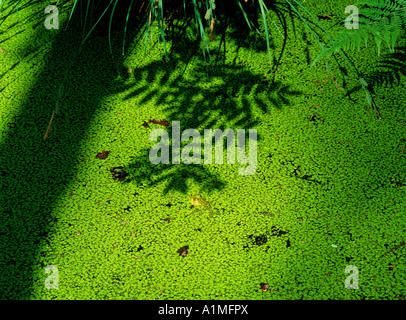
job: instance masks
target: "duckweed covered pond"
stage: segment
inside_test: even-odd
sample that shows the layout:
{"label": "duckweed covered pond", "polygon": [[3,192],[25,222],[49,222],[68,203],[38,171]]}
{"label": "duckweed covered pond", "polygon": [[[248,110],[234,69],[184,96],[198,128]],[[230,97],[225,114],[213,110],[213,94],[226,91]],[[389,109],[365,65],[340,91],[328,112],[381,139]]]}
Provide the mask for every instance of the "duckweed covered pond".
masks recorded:
{"label": "duckweed covered pond", "polygon": [[[345,90],[340,90],[322,64],[308,68],[319,49],[303,26],[297,24],[295,34],[288,18],[289,39],[283,48],[283,39],[275,32],[272,48],[276,59],[284,52],[272,82],[264,39],[250,40],[240,39],[235,29],[219,27],[217,35],[209,45],[214,58],[212,65],[206,67],[193,29],[167,35],[167,47],[172,60],[164,62],[162,45],[151,45],[144,61],[144,45],[135,45],[144,32],[135,33],[118,71],[111,60],[106,36],[90,38],[70,70],[60,108],[47,141],[43,139],[66,66],[80,42],[81,28],[77,26],[50,37],[49,30],[37,28],[30,14],[44,11],[40,4],[31,4],[1,26],[0,61],[1,150],[0,155],[0,298],[8,299],[403,299],[405,295],[405,216],[406,114],[404,81],[374,87],[376,102],[380,109],[381,119],[367,106],[355,80],[345,75],[345,86],[340,70],[345,67],[340,59],[332,65],[332,72]],[[148,140],[153,129],[172,130],[161,121],[180,121],[182,131],[192,127],[202,133],[204,129],[256,129],[258,133],[257,172],[252,175],[238,175],[239,164],[227,164],[225,152],[223,164],[199,165],[151,164],[148,152],[156,142]],[[351,57],[366,74],[376,71],[380,61],[373,46]],[[48,265],[57,267],[59,274],[58,291],[45,287]],[[347,266],[355,266],[359,272],[358,289],[346,289]],[[318,14],[330,14],[331,7],[313,1],[308,6]],[[405,51],[403,41],[397,50],[399,63],[404,63]],[[112,38],[114,47],[121,51],[122,33]],[[336,20],[325,20],[325,24],[337,32]],[[333,8],[345,18],[344,9],[338,4]],[[61,19],[66,22],[68,14],[62,10]]]}

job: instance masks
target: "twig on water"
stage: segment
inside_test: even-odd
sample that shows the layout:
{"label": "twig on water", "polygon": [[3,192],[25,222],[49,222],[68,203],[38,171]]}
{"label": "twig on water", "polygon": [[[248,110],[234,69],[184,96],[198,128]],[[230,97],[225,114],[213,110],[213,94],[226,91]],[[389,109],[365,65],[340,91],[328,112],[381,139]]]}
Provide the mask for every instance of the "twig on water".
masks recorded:
{"label": "twig on water", "polygon": [[44,139],[45,142],[48,137],[50,132],[50,131],[54,118],[55,113],[57,113],[59,109],[59,102],[62,96],[63,92],[63,82],[60,86],[58,93],[58,97],[56,103],[55,108],[52,114],[48,127],[43,139]]}
{"label": "twig on water", "polygon": [[54,117],[55,111],[55,109],[52,114],[51,119],[48,126],[47,130],[44,137],[44,140],[45,142],[49,134]]}

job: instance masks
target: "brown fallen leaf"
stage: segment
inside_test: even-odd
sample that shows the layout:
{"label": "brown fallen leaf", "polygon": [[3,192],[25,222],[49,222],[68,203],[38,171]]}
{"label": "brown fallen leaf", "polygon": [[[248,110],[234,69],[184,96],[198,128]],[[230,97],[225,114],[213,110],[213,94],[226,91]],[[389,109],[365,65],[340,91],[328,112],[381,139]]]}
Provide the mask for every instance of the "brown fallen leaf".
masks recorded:
{"label": "brown fallen leaf", "polygon": [[0,48],[0,51],[4,53],[8,53],[9,52],[4,49]]}
{"label": "brown fallen leaf", "polygon": [[189,250],[189,247],[188,246],[184,246],[177,250],[177,252],[178,252],[180,256],[185,257],[186,257],[189,252],[188,248]]}
{"label": "brown fallen leaf", "polygon": [[335,15],[318,15],[317,17],[321,20],[326,20],[326,19],[330,20],[334,19],[332,17]]}
{"label": "brown fallen leaf", "polygon": [[165,126],[169,126],[171,124],[168,121],[164,120],[151,119],[148,123],[158,124],[161,125]]}
{"label": "brown fallen leaf", "polygon": [[267,292],[270,287],[269,284],[265,283],[260,283],[261,289],[263,292]]}
{"label": "brown fallen leaf", "polygon": [[102,152],[97,154],[95,157],[96,158],[102,159],[102,160],[107,158],[110,152],[111,151],[102,151]]}

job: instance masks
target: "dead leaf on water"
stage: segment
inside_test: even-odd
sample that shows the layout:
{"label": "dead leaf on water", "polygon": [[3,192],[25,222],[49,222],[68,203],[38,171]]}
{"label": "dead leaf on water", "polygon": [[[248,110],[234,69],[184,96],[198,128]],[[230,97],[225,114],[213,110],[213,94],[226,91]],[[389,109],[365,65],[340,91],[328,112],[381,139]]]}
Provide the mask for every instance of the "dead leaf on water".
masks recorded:
{"label": "dead leaf on water", "polygon": [[260,283],[261,289],[263,292],[267,292],[270,287],[269,284],[265,283]]}
{"label": "dead leaf on water", "polygon": [[186,257],[189,252],[188,248],[189,250],[189,247],[188,246],[185,246],[181,247],[181,248],[177,250],[177,254],[178,252],[180,256],[185,257]]}
{"label": "dead leaf on water", "polygon": [[110,152],[111,151],[101,151],[103,152],[99,153],[95,156],[96,158],[101,159],[103,160],[107,158]]}

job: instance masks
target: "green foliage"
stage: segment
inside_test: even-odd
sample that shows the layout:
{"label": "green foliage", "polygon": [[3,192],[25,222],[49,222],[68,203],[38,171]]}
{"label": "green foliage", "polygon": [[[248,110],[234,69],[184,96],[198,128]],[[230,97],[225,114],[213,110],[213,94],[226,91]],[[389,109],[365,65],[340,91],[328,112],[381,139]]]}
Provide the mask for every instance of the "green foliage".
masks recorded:
{"label": "green foliage", "polygon": [[[287,8],[283,8],[280,3],[269,2],[272,10],[278,17],[286,32],[286,24],[281,18],[281,14],[285,9],[295,12],[309,30],[321,49],[321,53],[314,59],[313,64],[333,53],[340,52],[350,69],[357,78],[365,93],[368,104],[375,109],[378,119],[380,115],[373,100],[370,87],[357,69],[343,53],[341,49],[348,49],[351,45],[359,48],[362,40],[367,44],[368,34],[373,34],[378,47],[378,55],[380,55],[381,44],[384,40],[393,51],[396,39],[400,36],[404,19],[403,0],[394,3],[390,0],[378,3],[368,1],[358,3],[367,5],[361,18],[361,28],[355,32],[343,33],[334,40],[306,7],[297,0],[286,0]],[[131,0],[126,17],[124,31],[122,56],[124,55],[125,47],[125,37],[131,8],[140,5],[139,14],[143,13],[146,17],[144,51],[144,60],[147,52],[149,32],[152,40],[154,27],[158,28],[158,42],[163,41],[165,60],[169,60],[165,36],[165,19],[172,19],[173,26],[174,13],[177,9],[175,4],[171,2],[168,16],[164,17],[163,0],[135,1]],[[192,0],[191,4],[195,23],[194,27],[200,36],[201,48],[205,62],[209,65],[211,61],[209,45],[205,30],[210,27],[210,40],[213,40],[214,28],[216,20],[215,13],[216,6],[214,0],[204,1]],[[256,15],[258,8],[262,19],[261,24],[265,38],[270,66],[273,73],[276,66],[272,66],[270,28],[268,27],[270,11],[264,1],[244,3],[239,0],[234,0],[241,12],[248,26],[251,30],[257,17],[252,18],[246,13],[249,7],[254,5]],[[79,53],[84,43],[112,5],[109,21],[108,36],[110,53],[114,59],[111,43],[111,30],[114,12],[118,4],[118,0],[111,0],[82,42],[77,54]],[[323,47],[319,40],[315,29],[306,20],[299,11],[299,8],[303,9],[333,42],[329,46]],[[92,16],[94,0],[87,0],[83,34],[84,34],[88,16]],[[75,0],[69,18],[69,22],[78,4],[83,5],[86,1]],[[284,37],[277,24],[272,20],[273,24],[284,39]],[[224,4],[227,12],[230,8],[231,1]],[[183,7],[186,19],[186,0],[183,0]],[[326,59],[328,73],[331,69]],[[224,11],[220,19],[225,17]],[[71,68],[65,68],[67,72]],[[136,7],[134,11],[138,11]]]}
{"label": "green foliage", "polygon": [[328,45],[324,47],[322,51],[313,62],[313,65],[322,58],[338,52],[342,49],[347,50],[356,48],[360,51],[362,43],[367,47],[368,43],[368,38],[372,35],[377,46],[379,57],[381,53],[381,43],[386,41],[389,51],[394,52],[394,47],[396,42],[399,38],[404,28],[406,21],[406,1],[402,0],[385,0],[380,2],[365,0],[354,5],[360,7],[358,19],[358,28],[346,30],[342,32]]}

